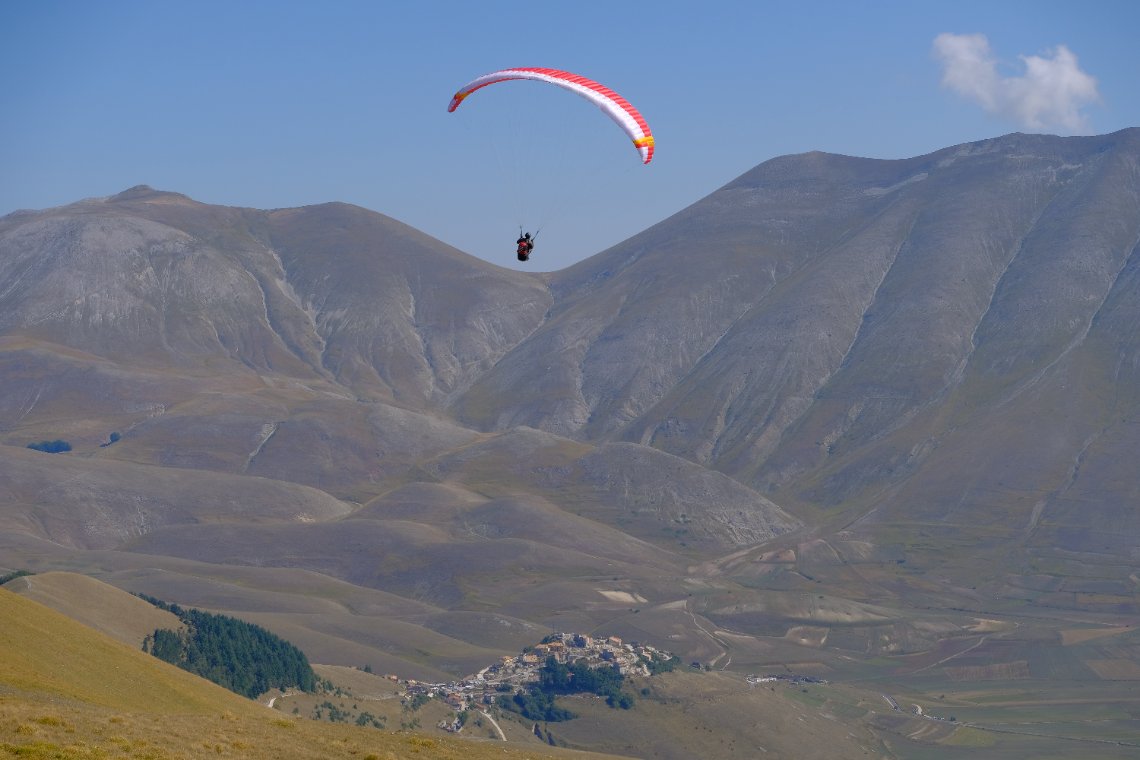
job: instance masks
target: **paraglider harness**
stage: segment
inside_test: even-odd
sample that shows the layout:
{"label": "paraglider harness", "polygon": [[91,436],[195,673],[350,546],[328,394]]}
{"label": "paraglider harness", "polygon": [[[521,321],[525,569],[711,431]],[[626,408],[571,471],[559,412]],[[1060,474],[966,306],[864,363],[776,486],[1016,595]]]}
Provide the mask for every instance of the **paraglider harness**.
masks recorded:
{"label": "paraglider harness", "polygon": [[537,233],[532,237],[530,233],[523,233],[521,226],[520,228],[520,236],[517,241],[517,256],[519,261],[527,261],[534,247],[534,240],[537,236]]}

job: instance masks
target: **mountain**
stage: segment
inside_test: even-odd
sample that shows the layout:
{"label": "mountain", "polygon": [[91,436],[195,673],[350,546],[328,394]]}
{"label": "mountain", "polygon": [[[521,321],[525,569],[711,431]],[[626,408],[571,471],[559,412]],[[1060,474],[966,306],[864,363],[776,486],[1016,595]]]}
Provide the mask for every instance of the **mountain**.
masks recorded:
{"label": "mountain", "polygon": [[[1139,444],[1140,128],[1074,138],[1014,134],[895,161],[812,153],[769,160],[645,232],[561,272],[529,275],[482,262],[383,215],[341,203],[271,211],[218,207],[147,187],[0,220],[0,569],[81,570],[122,588],[250,619],[299,644],[315,662],[374,667],[428,680],[468,674],[556,629],[652,641],[706,667],[864,678],[880,667],[916,700],[951,694],[955,678],[997,673],[1039,679],[1039,694],[1065,699],[1063,683],[1084,682],[1106,706],[1122,699],[1103,662],[1140,657],[1127,624],[1139,612],[1135,567],[1140,483],[1129,455]],[[72,445],[63,455],[29,450],[27,444],[59,439]],[[1076,620],[1112,631],[1112,642],[1069,628]]]}
{"label": "mountain", "polygon": [[896,162],[813,153],[767,161],[675,216],[612,249],[550,277],[556,300],[548,319],[464,394],[455,408],[467,423],[495,429],[524,424],[586,441],[623,440],[647,445],[723,472],[814,524],[928,523],[943,531],[1005,530],[1005,540],[1025,540],[1034,551],[1093,551],[1127,559],[1140,531],[1131,503],[1136,481],[1120,473],[1123,452],[1140,442],[1136,437],[1136,250],[1140,236],[1139,129],[1099,137],[1067,138],[1015,134]]}
{"label": "mountain", "polygon": [[9,215],[0,226],[4,238],[0,328],[5,334],[72,347],[112,360],[144,366],[171,367],[186,375],[209,367],[205,374],[278,374],[315,384],[335,379],[340,393],[417,405],[443,399],[463,388],[538,324],[549,304],[548,290],[533,279],[484,265],[387,217],[342,204],[263,212],[206,206],[183,196],[139,187],[107,199],[85,202],[38,214]]}
{"label": "mountain", "polygon": [[[468,398],[499,400],[494,407],[472,403],[466,419],[495,427],[525,424],[589,440],[614,436],[654,445],[759,484],[781,484],[841,453],[880,436],[959,388],[990,392],[976,403],[999,403],[1084,336],[1102,303],[1128,286],[1126,265],[1137,241],[1136,155],[1140,130],[1103,137],[1061,139],[1023,134],[952,148],[913,160],[885,161],[814,153],[769,161],[649,231],[552,277],[551,290],[560,295],[549,319],[479,382]],[[523,368],[540,364],[554,389],[578,389],[568,398],[548,392],[533,406],[519,403],[537,375]]]}

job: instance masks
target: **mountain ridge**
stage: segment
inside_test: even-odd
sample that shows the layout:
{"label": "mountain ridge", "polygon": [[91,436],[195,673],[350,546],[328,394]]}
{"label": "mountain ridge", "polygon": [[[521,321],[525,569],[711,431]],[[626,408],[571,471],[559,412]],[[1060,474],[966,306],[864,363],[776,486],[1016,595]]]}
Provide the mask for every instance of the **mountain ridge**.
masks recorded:
{"label": "mountain ridge", "polygon": [[[367,656],[429,674],[471,663],[488,635],[462,628],[475,615],[501,615],[503,629],[616,630],[631,637],[676,636],[668,648],[705,663],[746,649],[757,667],[813,638],[788,632],[815,619],[797,604],[814,598],[827,625],[854,605],[889,600],[896,619],[855,622],[831,638],[862,654],[938,646],[932,630],[970,631],[961,609],[996,615],[1011,605],[1110,616],[1138,612],[1132,566],[1140,531],[1129,453],[1139,446],[1140,129],[1084,139],[1013,134],[892,161],[813,153],[770,160],[630,239],[560,272],[527,275],[480,261],[382,214],[341,203],[273,210],[219,207],[141,185],[111,197],[0,218],[0,443],[8,453],[0,467],[0,539],[11,559],[42,570],[77,562],[135,590],[173,589],[223,610],[274,616],[351,666]],[[282,594],[277,576],[354,600],[333,610]],[[438,616],[456,625],[421,655],[411,631]],[[66,456],[26,451],[27,443],[62,438],[73,444]],[[841,657],[821,644],[809,654],[841,669]],[[874,636],[875,625],[903,632],[888,646]],[[934,608],[951,620],[914,620]]]}
{"label": "mountain ridge", "polygon": [[[941,404],[1007,404],[1020,383],[1035,383],[1106,318],[1095,304],[1106,305],[1140,237],[1135,176],[1139,129],[1094,138],[1062,138],[1017,134],[952,147],[910,159],[880,160],[813,152],[769,160],[637,236],[562,272],[529,276],[477,261],[387,217],[342,203],[266,211],[206,206],[182,195],[139,186],[107,198],[0,220],[6,239],[0,293],[4,334],[92,351],[117,362],[130,351],[186,367],[223,355],[235,384],[275,377],[314,394],[379,401],[486,432],[524,426],[587,442],[623,441],[650,446],[712,468],[779,499],[814,502],[793,483],[883,440]],[[143,279],[134,287],[101,274],[125,269]],[[67,215],[52,243],[40,226]],[[72,306],[43,310],[62,293],[73,293]],[[1054,349],[1033,332],[1044,325],[1056,332]],[[112,255],[97,262],[75,251],[105,249]],[[1091,209],[1109,225],[1072,216]]]}

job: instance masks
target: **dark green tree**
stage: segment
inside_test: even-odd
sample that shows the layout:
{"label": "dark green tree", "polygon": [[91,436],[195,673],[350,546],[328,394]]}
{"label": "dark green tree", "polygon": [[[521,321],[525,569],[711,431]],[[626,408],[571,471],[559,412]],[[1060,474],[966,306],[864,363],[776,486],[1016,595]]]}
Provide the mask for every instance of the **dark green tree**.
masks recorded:
{"label": "dark green tree", "polygon": [[317,679],[305,655],[294,646],[263,628],[231,617],[187,609],[148,598],[153,603],[178,615],[186,629],[181,632],[159,629],[144,641],[143,649],[158,657],[238,693],[252,698],[273,688],[296,688],[308,692],[315,691]]}

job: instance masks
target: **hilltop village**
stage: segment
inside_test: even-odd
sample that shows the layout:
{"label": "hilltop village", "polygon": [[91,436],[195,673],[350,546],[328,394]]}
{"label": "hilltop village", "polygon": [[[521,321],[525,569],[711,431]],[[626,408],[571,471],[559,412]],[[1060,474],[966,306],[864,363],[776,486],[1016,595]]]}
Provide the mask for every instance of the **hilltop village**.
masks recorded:
{"label": "hilltop village", "polygon": [[624,642],[617,636],[598,638],[578,633],[554,633],[535,646],[525,648],[521,654],[503,656],[500,660],[461,680],[445,683],[427,683],[410,680],[404,681],[409,699],[438,697],[458,712],[484,708],[494,703],[496,696],[517,692],[538,681],[540,671],[549,657],[561,664],[568,665],[583,661],[591,668],[613,667],[623,676],[638,675],[647,676],[673,666],[678,660],[672,653],[638,642]]}

